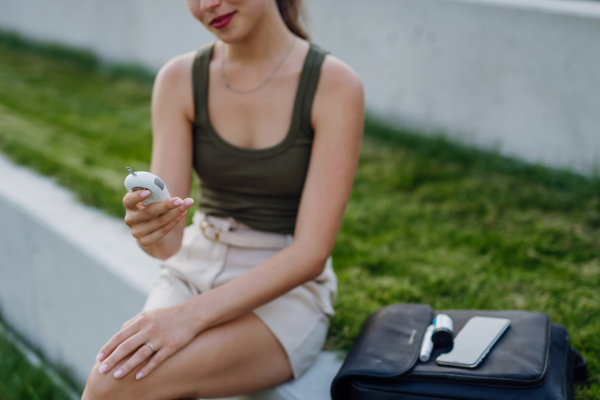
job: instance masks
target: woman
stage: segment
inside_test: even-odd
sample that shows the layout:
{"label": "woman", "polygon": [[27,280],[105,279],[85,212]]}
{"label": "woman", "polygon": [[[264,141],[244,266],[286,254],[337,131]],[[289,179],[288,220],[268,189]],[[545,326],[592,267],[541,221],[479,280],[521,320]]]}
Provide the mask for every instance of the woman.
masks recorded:
{"label": "woman", "polygon": [[[126,194],[123,200],[126,211],[125,221],[143,251],[163,261],[159,280],[150,294],[142,312],[130,320],[100,350],[82,399],[142,399],[221,398],[264,390],[300,376],[308,368],[324,344],[337,286],[330,256],[352,186],[358,159],[364,118],[363,90],[359,78],[347,65],[308,42],[297,20],[299,5],[297,0],[186,0],[189,10],[218,40],[195,51],[174,58],[158,72],[152,97],[153,147],[151,171],[163,179],[175,198],[144,207],[141,203],[146,193],[140,190]],[[201,182],[201,196],[193,224],[185,228],[185,214],[194,201],[189,198],[192,167],[198,172]]]}

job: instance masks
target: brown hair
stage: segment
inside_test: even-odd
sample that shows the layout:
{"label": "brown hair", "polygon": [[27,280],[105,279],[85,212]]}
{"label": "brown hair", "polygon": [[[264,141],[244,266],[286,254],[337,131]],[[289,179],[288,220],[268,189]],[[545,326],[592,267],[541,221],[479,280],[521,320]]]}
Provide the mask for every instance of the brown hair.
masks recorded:
{"label": "brown hair", "polygon": [[276,0],[280,13],[287,27],[296,35],[306,40],[311,40],[308,34],[301,24],[300,19],[306,21],[306,14],[301,0]]}

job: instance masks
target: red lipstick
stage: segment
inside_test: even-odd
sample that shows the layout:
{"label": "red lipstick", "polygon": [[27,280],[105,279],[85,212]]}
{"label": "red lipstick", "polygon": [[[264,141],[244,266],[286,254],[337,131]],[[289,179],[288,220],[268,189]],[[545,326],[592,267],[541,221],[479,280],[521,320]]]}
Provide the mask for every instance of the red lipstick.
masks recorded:
{"label": "red lipstick", "polygon": [[236,12],[235,10],[234,12],[233,12],[216,17],[212,20],[211,19],[210,25],[218,29],[221,29],[227,26],[233,17]]}

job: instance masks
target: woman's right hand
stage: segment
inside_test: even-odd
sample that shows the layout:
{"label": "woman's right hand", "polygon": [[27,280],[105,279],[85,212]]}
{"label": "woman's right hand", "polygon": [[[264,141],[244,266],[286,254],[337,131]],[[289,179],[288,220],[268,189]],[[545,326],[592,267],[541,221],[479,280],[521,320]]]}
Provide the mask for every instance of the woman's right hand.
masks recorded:
{"label": "woman's right hand", "polygon": [[126,210],[126,215],[124,219],[125,224],[129,226],[132,234],[142,246],[150,246],[156,244],[165,236],[184,218],[194,201],[190,197],[183,201],[178,197],[173,198],[145,206],[140,202],[150,195],[150,190],[139,190],[132,192],[128,192],[123,199],[123,204]]}

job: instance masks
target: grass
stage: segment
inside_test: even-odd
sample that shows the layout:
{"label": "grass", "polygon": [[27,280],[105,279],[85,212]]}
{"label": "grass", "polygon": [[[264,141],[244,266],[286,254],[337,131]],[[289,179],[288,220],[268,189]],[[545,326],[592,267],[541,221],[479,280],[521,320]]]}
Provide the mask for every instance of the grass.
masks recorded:
{"label": "grass", "polygon": [[0,325],[0,399],[5,400],[71,400],[72,398],[64,389],[49,377],[48,369],[48,365],[38,359],[36,355],[34,360],[28,360],[26,356],[15,346],[14,342],[10,340],[3,333],[2,325]]}
{"label": "grass", "polygon": [[0,33],[0,149],[17,162],[31,167],[46,175],[53,176],[58,183],[74,190],[84,203],[101,208],[113,215],[124,216],[122,201],[124,187],[122,182],[126,166],[139,170],[148,170],[152,142],[149,103],[153,81],[144,78],[144,74],[134,75],[110,73],[126,68],[104,67],[89,53],[52,46],[48,50],[42,45],[24,40],[13,34]]}
{"label": "grass", "polygon": [[[339,296],[326,347],[348,350],[367,315],[385,305],[400,302],[423,302],[437,309],[518,309],[547,312],[554,322],[567,326],[572,342],[589,359],[589,380],[577,386],[577,399],[600,399],[600,180],[542,167],[463,146],[440,137],[424,137],[416,132],[390,128],[368,118],[359,168],[353,191],[332,257],[339,280]],[[75,192],[82,201],[122,218],[124,166],[147,171],[151,152],[150,101],[151,81],[134,74],[116,74],[108,67],[82,63],[74,52],[48,51],[44,46],[0,35],[0,150],[16,161],[49,176]],[[192,194],[198,196],[197,181],[194,177]]]}

